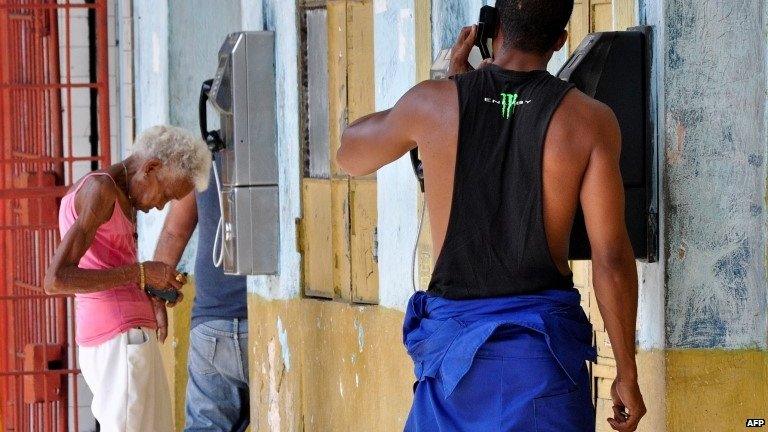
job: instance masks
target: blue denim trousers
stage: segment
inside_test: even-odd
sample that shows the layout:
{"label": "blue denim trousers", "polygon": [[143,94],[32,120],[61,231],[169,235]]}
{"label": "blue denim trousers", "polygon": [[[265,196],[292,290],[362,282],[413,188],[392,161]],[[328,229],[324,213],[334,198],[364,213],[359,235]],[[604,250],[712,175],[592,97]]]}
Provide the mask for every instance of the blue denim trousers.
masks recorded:
{"label": "blue denim trousers", "polygon": [[185,431],[244,431],[250,423],[249,404],[248,343],[247,344],[248,329],[247,320],[242,319],[208,321],[197,325],[191,330],[188,363],[189,377],[186,396],[186,422]]}

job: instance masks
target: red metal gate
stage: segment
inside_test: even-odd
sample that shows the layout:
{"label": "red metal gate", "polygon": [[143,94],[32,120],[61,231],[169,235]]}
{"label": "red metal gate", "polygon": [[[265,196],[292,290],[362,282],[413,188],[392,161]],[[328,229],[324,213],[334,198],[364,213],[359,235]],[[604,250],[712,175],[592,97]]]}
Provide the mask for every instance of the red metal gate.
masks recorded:
{"label": "red metal gate", "polygon": [[[67,431],[71,425],[77,431],[77,366],[72,315],[74,311],[73,298],[66,296],[46,296],[42,291],[45,268],[58,242],[57,213],[60,198],[77,177],[94,166],[104,167],[110,163],[108,77],[107,0],[0,0],[0,242],[0,385],[0,431]],[[89,50],[90,73],[83,78],[81,61],[83,49]],[[84,150],[77,135],[84,129],[90,132],[90,141]],[[88,109],[81,105],[85,99],[97,108]],[[88,125],[95,121],[98,127],[91,129]]]}

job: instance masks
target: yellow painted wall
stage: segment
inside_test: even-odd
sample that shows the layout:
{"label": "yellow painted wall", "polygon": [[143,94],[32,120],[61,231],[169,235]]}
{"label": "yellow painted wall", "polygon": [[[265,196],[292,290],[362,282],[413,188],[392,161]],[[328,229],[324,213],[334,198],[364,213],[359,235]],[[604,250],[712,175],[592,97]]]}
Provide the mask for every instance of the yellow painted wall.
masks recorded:
{"label": "yellow painted wall", "polygon": [[410,407],[413,379],[412,365],[402,344],[402,313],[381,307],[357,306],[335,301],[308,299],[273,301],[249,294],[249,359],[251,379],[251,415],[255,430],[284,431],[401,431]]}
{"label": "yellow painted wall", "polygon": [[754,430],[745,427],[746,420],[752,418],[768,419],[768,352],[755,350],[730,351],[722,350],[673,350],[666,353],[666,361],[667,391],[666,395],[667,409],[667,432],[728,432]]}
{"label": "yellow painted wall", "polygon": [[187,366],[187,359],[189,348],[190,320],[195,291],[194,279],[190,276],[190,281],[183,287],[184,301],[168,311],[168,335],[164,344],[160,348],[171,394],[173,415],[175,431],[183,431],[185,419],[185,396],[188,377]]}

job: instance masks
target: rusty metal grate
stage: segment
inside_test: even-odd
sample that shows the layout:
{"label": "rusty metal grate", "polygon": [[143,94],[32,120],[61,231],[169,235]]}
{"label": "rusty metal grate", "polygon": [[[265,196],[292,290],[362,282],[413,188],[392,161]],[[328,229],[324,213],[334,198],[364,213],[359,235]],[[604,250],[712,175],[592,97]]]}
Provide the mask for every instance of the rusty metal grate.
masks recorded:
{"label": "rusty metal grate", "polygon": [[[78,430],[76,378],[78,374],[73,322],[74,302],[69,296],[46,296],[42,291],[45,268],[59,239],[57,223],[58,203],[70,185],[85,172],[108,165],[110,160],[107,0],[0,0],[0,240],[0,368],[0,429],[7,431],[55,431]],[[82,62],[83,52],[88,52],[86,66]]]}

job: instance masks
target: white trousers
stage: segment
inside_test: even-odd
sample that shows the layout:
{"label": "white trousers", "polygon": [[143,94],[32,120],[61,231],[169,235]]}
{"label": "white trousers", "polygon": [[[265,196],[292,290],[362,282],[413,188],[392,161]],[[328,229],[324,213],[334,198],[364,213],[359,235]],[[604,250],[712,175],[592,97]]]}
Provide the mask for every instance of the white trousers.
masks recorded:
{"label": "white trousers", "polygon": [[170,395],[156,336],[155,330],[142,328],[128,330],[97,346],[91,347],[79,347],[79,364],[84,378],[93,394],[92,411],[103,432],[172,432],[172,419]]}

